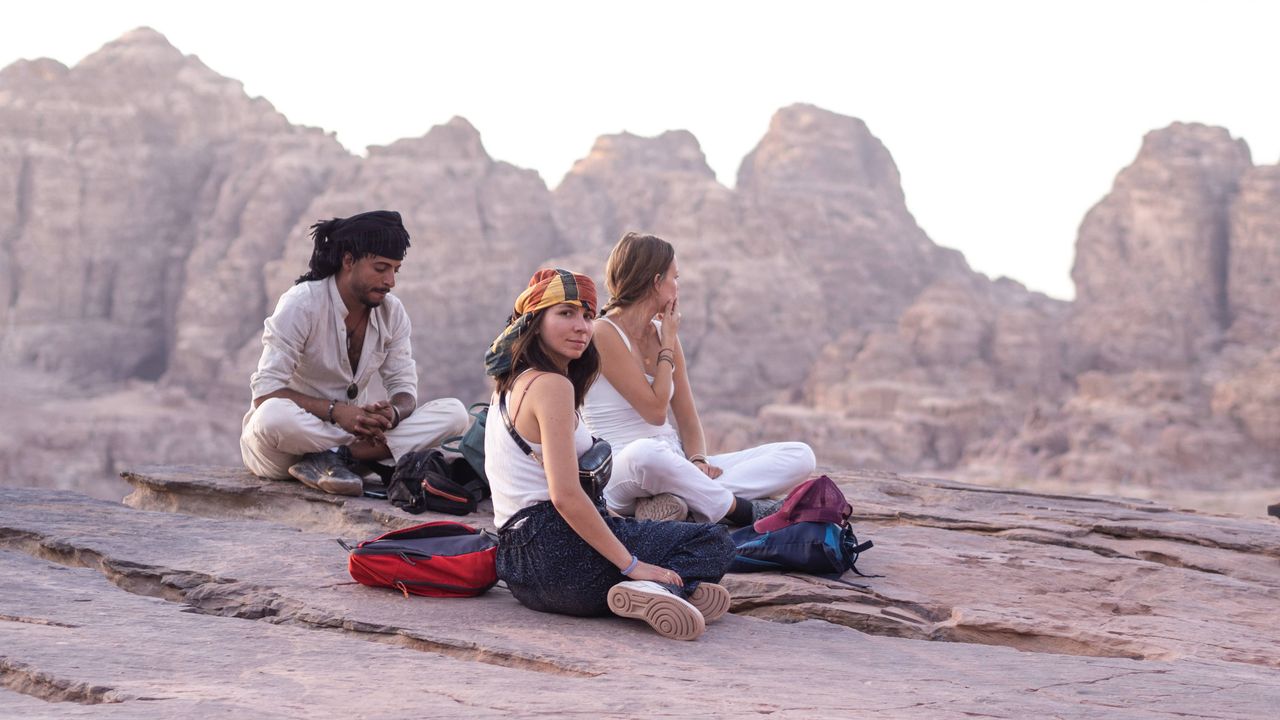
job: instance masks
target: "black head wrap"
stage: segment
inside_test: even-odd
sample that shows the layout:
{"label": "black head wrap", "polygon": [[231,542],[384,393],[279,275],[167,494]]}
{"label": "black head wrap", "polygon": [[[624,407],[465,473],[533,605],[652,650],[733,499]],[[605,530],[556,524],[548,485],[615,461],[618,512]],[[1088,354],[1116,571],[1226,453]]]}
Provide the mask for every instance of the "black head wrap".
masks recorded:
{"label": "black head wrap", "polygon": [[313,252],[309,264],[309,272],[299,277],[296,283],[323,279],[334,274],[341,268],[343,256],[348,252],[357,260],[368,255],[375,255],[397,260],[403,259],[410,244],[409,236],[402,223],[400,214],[394,211],[378,210],[363,213],[346,218],[339,218],[318,222],[311,227],[311,234],[314,244]]}

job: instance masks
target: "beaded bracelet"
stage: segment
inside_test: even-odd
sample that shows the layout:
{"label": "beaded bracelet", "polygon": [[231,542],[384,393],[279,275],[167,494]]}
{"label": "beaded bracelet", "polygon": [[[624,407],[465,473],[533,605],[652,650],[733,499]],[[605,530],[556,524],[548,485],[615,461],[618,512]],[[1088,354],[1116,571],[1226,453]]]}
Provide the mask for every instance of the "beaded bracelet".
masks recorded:
{"label": "beaded bracelet", "polygon": [[327,415],[327,419],[329,423],[334,424],[336,423],[334,416],[334,410],[337,403],[337,399],[331,399],[329,405]]}
{"label": "beaded bracelet", "polygon": [[639,563],[638,557],[634,553],[631,557],[631,561],[629,565],[624,569],[620,572],[625,576],[629,576],[635,570]]}

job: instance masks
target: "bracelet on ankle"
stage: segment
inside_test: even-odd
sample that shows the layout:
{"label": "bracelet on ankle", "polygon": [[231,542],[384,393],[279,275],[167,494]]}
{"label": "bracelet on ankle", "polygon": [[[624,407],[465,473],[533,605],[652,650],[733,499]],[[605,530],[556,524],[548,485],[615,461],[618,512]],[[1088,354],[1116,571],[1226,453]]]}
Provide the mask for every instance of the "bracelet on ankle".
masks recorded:
{"label": "bracelet on ankle", "polygon": [[625,569],[621,570],[621,574],[625,576],[629,576],[637,567],[639,563],[638,557],[634,553],[631,557],[631,561]]}
{"label": "bracelet on ankle", "polygon": [[327,416],[327,421],[332,424],[336,424],[334,416],[334,410],[337,403],[337,399],[331,399],[328,407]]}
{"label": "bracelet on ankle", "polygon": [[699,453],[693,455],[688,458],[689,462],[696,464],[700,462],[704,464],[709,464],[707,457],[703,454]]}

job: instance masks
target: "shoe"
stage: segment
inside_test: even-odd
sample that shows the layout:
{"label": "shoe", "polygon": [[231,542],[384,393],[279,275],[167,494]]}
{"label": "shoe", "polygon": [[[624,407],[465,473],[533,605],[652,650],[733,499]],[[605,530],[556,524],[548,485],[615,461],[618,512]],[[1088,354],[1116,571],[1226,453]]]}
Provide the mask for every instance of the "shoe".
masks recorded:
{"label": "shoe", "polygon": [[763,518],[777,513],[781,508],[784,501],[780,499],[761,499],[751,501],[752,515],[752,520],[753,524]]}
{"label": "shoe", "polygon": [[306,486],[331,494],[350,496],[358,496],[363,494],[363,479],[350,470],[340,457],[335,453],[327,451],[305,454],[297,463],[289,467],[289,474]]}
{"label": "shoe", "polygon": [[688,601],[698,609],[703,616],[705,622],[711,622],[718,619],[727,613],[730,607],[731,599],[728,590],[719,584],[707,582],[701,582],[688,597]]}
{"label": "shoe", "polygon": [[700,636],[705,630],[705,621],[701,612],[690,602],[674,594],[658,583],[650,581],[624,581],[610,588],[607,599],[609,609],[619,617],[642,619],[659,634],[668,638],[680,640],[692,640]]}
{"label": "shoe", "polygon": [[668,521],[685,521],[689,514],[687,503],[678,496],[668,493],[661,493],[650,497],[639,498],[636,503],[635,518],[645,520]]}

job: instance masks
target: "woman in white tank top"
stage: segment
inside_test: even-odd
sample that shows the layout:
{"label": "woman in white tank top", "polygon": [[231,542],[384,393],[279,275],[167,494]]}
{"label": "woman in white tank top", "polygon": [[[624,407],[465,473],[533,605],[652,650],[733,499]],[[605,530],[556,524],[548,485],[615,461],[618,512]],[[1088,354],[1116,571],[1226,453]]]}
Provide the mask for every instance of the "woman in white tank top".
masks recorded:
{"label": "woman in white tank top", "polygon": [[656,236],[628,233],[614,246],[606,266],[606,282],[611,298],[596,326],[595,343],[601,358],[601,376],[589,391],[582,413],[593,433],[609,441],[615,450],[613,476],[604,494],[609,510],[640,518],[730,522],[735,525],[746,525],[777,508],[777,503],[761,500],[783,494],[808,478],[815,468],[815,456],[807,444],[799,442],[773,443],[737,452],[709,455],[679,340],[678,270],[673,246]]}
{"label": "woman in white tank top", "polygon": [[[486,371],[496,379],[496,391],[485,431],[485,469],[490,482],[499,534],[497,572],[517,600],[534,610],[584,616],[612,613],[643,620],[664,636],[691,641],[703,632],[706,622],[722,616],[729,608],[729,593],[717,584],[736,553],[725,528],[715,525],[642,522],[629,518],[611,517],[594,505],[578,480],[578,459],[593,442],[576,412],[598,372],[598,355],[592,343],[596,294],[591,278],[562,270],[540,270],[517,300],[507,327],[486,353]],[[508,421],[499,410],[498,402],[506,403]],[[530,448],[524,451],[513,435],[518,435]]]}

